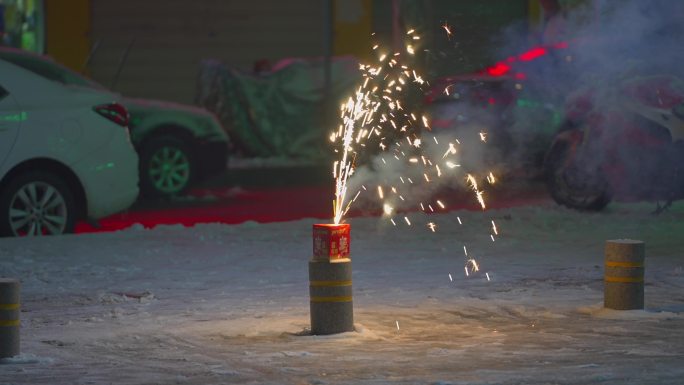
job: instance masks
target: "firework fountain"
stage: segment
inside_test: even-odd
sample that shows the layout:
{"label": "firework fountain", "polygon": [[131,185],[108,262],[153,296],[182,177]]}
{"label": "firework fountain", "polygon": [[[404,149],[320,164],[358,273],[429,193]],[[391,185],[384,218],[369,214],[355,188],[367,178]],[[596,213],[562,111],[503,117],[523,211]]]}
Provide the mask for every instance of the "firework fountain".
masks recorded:
{"label": "firework fountain", "polygon": [[[353,204],[362,194],[376,191],[384,217],[396,226],[398,222],[404,222],[408,227],[414,224],[407,214],[400,218],[394,218],[401,212],[417,210],[429,214],[448,209],[444,202],[429,196],[431,192],[454,181],[471,189],[477,202],[483,210],[487,209],[483,184],[494,185],[497,180],[492,171],[486,171],[481,178],[474,172],[461,170],[460,157],[465,145],[457,138],[450,138],[433,134],[428,117],[416,110],[411,100],[414,94],[423,95],[423,86],[427,84],[422,77],[410,64],[416,51],[415,44],[420,42],[420,38],[413,29],[407,32],[404,52],[384,53],[378,45],[372,46],[379,59],[375,65],[359,65],[364,81],[341,106],[340,125],[329,137],[340,159],[333,163],[333,176],[335,180],[335,198],[333,204],[333,223],[341,224]],[[358,164],[367,163],[363,168],[374,168],[386,176],[382,181],[356,173]],[[480,268],[466,253],[467,264],[473,272]],[[435,222],[427,221],[424,227],[433,232],[439,228]],[[499,232],[493,220],[490,235],[493,241]],[[479,134],[479,141],[484,145],[488,134],[482,130]],[[447,38],[451,39],[451,27],[444,23],[441,27],[446,31]],[[427,193],[415,194],[416,189]]]}
{"label": "firework fountain", "polygon": [[[432,133],[428,117],[413,109],[418,104],[411,101],[412,95],[421,95],[425,81],[410,64],[420,38],[413,30],[408,30],[404,52],[384,53],[378,44],[372,47],[379,57],[375,65],[361,64],[359,68],[365,80],[340,107],[340,124],[330,137],[339,158],[333,164],[333,175],[335,182],[335,195],[333,203],[333,223],[313,225],[314,257],[309,264],[312,334],[328,334],[353,330],[351,286],[351,261],[348,248],[350,243],[350,226],[345,223],[345,217],[356,200],[365,192],[376,191],[384,217],[397,227],[396,215],[400,215],[407,226],[414,225],[408,215],[398,213],[418,210],[427,214],[446,210],[445,202],[426,197],[418,202],[410,202],[416,196],[411,192],[417,189],[430,191],[427,185],[438,186],[456,178],[471,189],[482,210],[486,210],[485,193],[481,186],[485,182],[493,185],[496,181],[492,172],[486,173],[483,182],[473,173],[462,174],[459,159],[462,143],[457,139],[443,141]],[[392,170],[392,180],[367,181],[362,177],[354,178],[358,166]],[[464,245],[465,263],[465,276],[471,276],[480,270],[480,266]],[[437,232],[438,224],[429,220],[424,226],[430,231]],[[493,242],[498,231],[493,220],[490,235]],[[486,132],[480,132],[480,141],[486,142]],[[444,24],[448,38],[452,37],[450,28]],[[484,275],[489,280],[489,272]]]}

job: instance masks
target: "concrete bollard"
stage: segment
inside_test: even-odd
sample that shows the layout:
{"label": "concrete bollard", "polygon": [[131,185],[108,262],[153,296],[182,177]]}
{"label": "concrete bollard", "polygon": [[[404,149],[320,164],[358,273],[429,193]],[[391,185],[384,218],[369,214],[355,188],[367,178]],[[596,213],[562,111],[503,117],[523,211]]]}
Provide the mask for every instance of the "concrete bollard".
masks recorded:
{"label": "concrete bollard", "polygon": [[19,318],[20,310],[20,285],[18,279],[0,278],[0,358],[6,358],[15,356],[20,353],[20,322]]}
{"label": "concrete bollard", "polygon": [[644,308],[644,275],[645,245],[643,241],[624,239],[606,241],[605,250],[604,297],[604,307],[617,310],[632,310]]}
{"label": "concrete bollard", "polygon": [[315,224],[313,228],[313,257],[309,263],[310,312],[311,320],[311,334],[316,335],[323,335],[354,331],[353,314],[352,277],[351,259],[349,257],[350,235],[350,226],[346,224],[337,225],[329,224]]}
{"label": "concrete bollard", "polygon": [[311,333],[315,335],[323,335],[354,331],[353,316],[353,305],[351,271],[351,262],[348,258],[346,261],[327,262],[323,261],[309,261],[310,293]]}

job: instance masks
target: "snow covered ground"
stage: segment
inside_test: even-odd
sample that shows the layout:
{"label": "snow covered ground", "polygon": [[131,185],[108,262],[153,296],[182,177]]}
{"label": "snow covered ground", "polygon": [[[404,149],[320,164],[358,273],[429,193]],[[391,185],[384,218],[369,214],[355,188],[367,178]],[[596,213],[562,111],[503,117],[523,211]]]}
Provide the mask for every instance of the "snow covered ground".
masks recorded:
{"label": "snow covered ground", "polygon": [[[551,205],[482,212],[453,212],[429,217],[439,226],[434,234],[425,225],[427,219],[411,213],[413,227],[377,218],[351,219],[356,332],[326,337],[305,335],[309,320],[307,261],[311,254],[311,220],[272,224],[200,225],[190,228],[170,226],[147,230],[135,227],[119,232],[37,239],[0,239],[0,276],[19,277],[22,282],[22,355],[0,363],[0,384],[508,384],[681,384],[684,380],[684,205],[680,203],[660,216],[651,215],[651,204],[614,204],[601,214],[578,213]],[[602,309],[603,241],[616,238],[635,238],[647,242],[646,311],[617,312]],[[481,272],[465,277],[463,245],[480,264]],[[491,242],[491,219],[495,219],[500,235]]]}

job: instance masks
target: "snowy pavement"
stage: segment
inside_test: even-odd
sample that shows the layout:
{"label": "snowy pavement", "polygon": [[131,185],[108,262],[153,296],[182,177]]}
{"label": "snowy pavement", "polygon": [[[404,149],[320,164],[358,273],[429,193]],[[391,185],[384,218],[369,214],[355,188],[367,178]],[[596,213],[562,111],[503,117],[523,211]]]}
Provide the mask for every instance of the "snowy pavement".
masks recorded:
{"label": "snowy pavement", "polygon": [[[597,214],[579,213],[550,205],[480,212],[458,211],[424,218],[413,212],[410,227],[398,219],[396,227],[381,217],[351,219],[356,332],[324,337],[305,335],[309,323],[307,262],[311,252],[311,220],[266,224],[174,226],[145,230],[138,226],[119,232],[37,239],[0,239],[0,275],[22,280],[22,355],[0,363],[0,384],[511,384],[681,384],[684,375],[684,205],[680,203],[660,216],[651,216],[652,204],[612,204],[606,212]],[[632,238],[646,241],[646,310],[622,312],[602,310],[603,247],[605,239]],[[481,271],[465,277],[464,244],[480,265]],[[500,235],[490,239],[492,218],[496,222]],[[438,224],[435,234],[426,227],[428,220]]]}

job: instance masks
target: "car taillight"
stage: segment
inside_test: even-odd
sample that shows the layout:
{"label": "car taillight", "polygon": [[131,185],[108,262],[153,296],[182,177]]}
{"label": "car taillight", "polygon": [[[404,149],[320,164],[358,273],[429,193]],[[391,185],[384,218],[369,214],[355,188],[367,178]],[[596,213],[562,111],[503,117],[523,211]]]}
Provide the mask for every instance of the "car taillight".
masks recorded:
{"label": "car taillight", "polygon": [[104,104],[93,107],[93,110],[102,116],[123,127],[127,127],[129,123],[129,115],[127,109],[122,105],[118,103],[111,103],[107,104]]}

